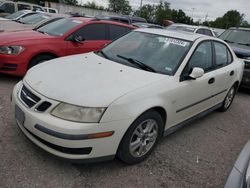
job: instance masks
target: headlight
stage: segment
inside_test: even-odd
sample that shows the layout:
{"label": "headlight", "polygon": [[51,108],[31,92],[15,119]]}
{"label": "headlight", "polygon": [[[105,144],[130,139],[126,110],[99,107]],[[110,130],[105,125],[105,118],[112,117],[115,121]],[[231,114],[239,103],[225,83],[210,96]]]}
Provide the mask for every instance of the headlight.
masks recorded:
{"label": "headlight", "polygon": [[71,121],[78,122],[95,123],[99,122],[102,116],[106,109],[107,108],[99,107],[85,107],[77,106],[69,104],[63,103],[61,103],[53,109],[51,113],[53,115],[59,118]]}
{"label": "headlight", "polygon": [[24,49],[24,47],[20,46],[0,46],[0,54],[4,54],[13,55],[20,54]]}

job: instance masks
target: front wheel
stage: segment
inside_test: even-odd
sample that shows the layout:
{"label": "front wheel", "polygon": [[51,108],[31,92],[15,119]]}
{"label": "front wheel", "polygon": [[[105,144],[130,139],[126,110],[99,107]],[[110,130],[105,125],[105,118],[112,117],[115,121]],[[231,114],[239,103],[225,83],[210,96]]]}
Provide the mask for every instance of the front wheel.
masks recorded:
{"label": "front wheel", "polygon": [[224,112],[228,110],[232,103],[236,93],[236,87],[235,85],[231,87],[227,94],[227,95],[224,100],[220,109],[218,109],[222,112]]}
{"label": "front wheel", "polygon": [[119,147],[117,154],[118,158],[122,161],[128,164],[133,164],[138,163],[142,161],[150,155],[150,154],[153,150],[158,140],[161,136],[163,131],[164,124],[162,119],[159,113],[155,111],[148,111],[135,120],[130,127],[124,136]]}
{"label": "front wheel", "polygon": [[39,55],[33,58],[29,64],[27,69],[29,70],[31,68],[41,63],[55,58],[56,57],[51,56],[53,55],[49,55],[43,54],[45,55]]}

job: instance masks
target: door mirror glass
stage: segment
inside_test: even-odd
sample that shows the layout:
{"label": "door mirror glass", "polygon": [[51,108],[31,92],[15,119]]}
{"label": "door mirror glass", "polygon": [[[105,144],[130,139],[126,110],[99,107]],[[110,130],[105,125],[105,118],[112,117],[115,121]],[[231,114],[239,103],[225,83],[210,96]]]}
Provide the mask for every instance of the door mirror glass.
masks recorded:
{"label": "door mirror glass", "polygon": [[204,74],[204,69],[196,67],[195,66],[192,70],[191,74],[189,76],[190,78],[195,79],[202,77]]}
{"label": "door mirror glass", "polygon": [[73,41],[78,43],[82,43],[85,39],[81,36],[80,35],[76,35],[75,37],[74,35]]}

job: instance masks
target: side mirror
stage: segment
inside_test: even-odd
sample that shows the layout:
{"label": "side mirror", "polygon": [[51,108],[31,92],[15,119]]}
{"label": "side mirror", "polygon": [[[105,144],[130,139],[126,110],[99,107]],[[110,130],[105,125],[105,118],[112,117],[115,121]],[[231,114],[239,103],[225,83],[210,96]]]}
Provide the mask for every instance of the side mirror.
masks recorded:
{"label": "side mirror", "polygon": [[193,79],[196,79],[202,77],[204,74],[204,70],[202,68],[194,67],[192,70],[191,74],[189,74],[189,77]]}
{"label": "side mirror", "polygon": [[81,43],[82,44],[85,39],[81,36],[77,35],[73,37],[73,41],[79,43]]}

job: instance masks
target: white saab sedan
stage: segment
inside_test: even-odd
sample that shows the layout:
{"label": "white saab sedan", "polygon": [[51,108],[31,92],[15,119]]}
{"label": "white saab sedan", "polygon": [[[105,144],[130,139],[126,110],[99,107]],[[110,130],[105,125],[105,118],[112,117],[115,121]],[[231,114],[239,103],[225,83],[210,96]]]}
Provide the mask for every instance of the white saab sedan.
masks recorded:
{"label": "white saab sedan", "polygon": [[72,160],[97,161],[110,159],[116,157],[129,164],[138,163],[148,157],[161,137],[169,134],[191,121],[216,109],[225,111],[230,107],[241,80],[244,66],[243,62],[239,61],[229,46],[219,39],[191,33],[181,33],[157,29],[138,29],[126,35],[107,46],[100,51],[96,52],[65,57],[43,63],[31,69],[26,75],[23,80],[14,87],[12,98],[16,121],[21,130],[30,140],[43,149],[50,153],[60,157]]}

